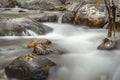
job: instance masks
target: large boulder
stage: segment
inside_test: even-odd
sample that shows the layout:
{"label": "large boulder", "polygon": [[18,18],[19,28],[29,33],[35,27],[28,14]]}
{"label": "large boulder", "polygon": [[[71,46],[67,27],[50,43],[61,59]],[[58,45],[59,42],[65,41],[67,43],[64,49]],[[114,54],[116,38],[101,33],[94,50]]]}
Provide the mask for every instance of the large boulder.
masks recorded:
{"label": "large boulder", "polygon": [[52,29],[42,24],[38,24],[38,22],[32,20],[27,18],[16,18],[12,19],[9,19],[1,23],[0,24],[0,36],[32,36],[45,34],[52,30]]}
{"label": "large boulder", "polygon": [[102,26],[106,23],[107,19],[107,11],[105,10],[103,6],[92,4],[87,4],[85,5],[84,5],[80,8],[79,9],[76,14],[75,16],[75,20],[76,24],[80,25],[84,25],[93,27],[97,27],[95,26],[100,27]]}
{"label": "large boulder", "polygon": [[49,74],[49,69],[57,64],[55,64],[55,63],[50,60],[46,57],[42,56],[36,56],[28,54],[29,55],[22,56],[17,58],[8,65],[5,69],[5,74],[7,75],[8,79],[12,79],[25,80],[46,80],[48,78]]}

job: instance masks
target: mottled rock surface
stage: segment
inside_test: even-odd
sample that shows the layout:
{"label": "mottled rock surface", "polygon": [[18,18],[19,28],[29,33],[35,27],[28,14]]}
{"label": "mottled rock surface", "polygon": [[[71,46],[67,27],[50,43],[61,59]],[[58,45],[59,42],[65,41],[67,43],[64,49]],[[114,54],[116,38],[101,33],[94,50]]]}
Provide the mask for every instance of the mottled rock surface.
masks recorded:
{"label": "mottled rock surface", "polygon": [[104,25],[106,23],[107,17],[107,13],[105,9],[104,8],[104,7],[98,5],[92,4],[88,4],[84,5],[80,8],[79,9],[77,13],[76,14],[75,18],[76,24],[82,25],[80,24],[90,26],[92,27],[99,26],[99,27]]}

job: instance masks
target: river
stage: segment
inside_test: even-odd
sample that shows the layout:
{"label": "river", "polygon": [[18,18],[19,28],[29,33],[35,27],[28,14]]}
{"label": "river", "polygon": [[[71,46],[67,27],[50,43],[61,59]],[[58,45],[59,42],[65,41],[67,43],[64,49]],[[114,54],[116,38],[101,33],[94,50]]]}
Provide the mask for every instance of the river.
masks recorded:
{"label": "river", "polygon": [[[52,28],[53,30],[53,31],[47,34],[39,36],[40,35],[30,36],[6,36],[0,37],[0,63],[1,73],[2,75],[3,68],[10,62],[18,56],[23,55],[26,53],[30,53],[32,51],[26,48],[28,43],[32,40],[36,38],[46,38],[50,40],[64,48],[68,50],[70,52],[60,56],[50,56],[59,66],[55,74],[56,74],[56,78],[60,79],[61,80],[119,80],[120,78],[119,76],[120,72],[120,50],[105,51],[97,50],[97,46],[100,44],[102,39],[106,37],[107,30],[103,29],[85,29],[78,27],[74,25],[67,24],[51,23],[42,23]],[[120,35],[118,35],[118,39],[120,36]],[[50,74],[53,75],[54,75],[54,73]],[[3,80],[5,79],[0,79]]]}

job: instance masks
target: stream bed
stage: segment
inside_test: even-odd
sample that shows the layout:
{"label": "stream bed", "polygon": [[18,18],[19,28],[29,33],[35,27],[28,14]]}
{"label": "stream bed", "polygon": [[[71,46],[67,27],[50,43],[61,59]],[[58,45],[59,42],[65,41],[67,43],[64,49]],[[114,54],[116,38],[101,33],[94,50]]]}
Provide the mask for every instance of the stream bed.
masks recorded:
{"label": "stream bed", "polygon": [[[0,70],[1,68],[0,75],[0,80],[8,80],[4,74],[4,67],[17,57],[22,55],[31,53],[32,50],[27,48],[28,43],[34,39],[39,38],[45,38],[51,40],[52,42],[57,44],[63,48],[69,51],[69,52],[60,56],[50,55],[49,57],[54,61],[55,61],[58,66],[58,67],[55,72],[51,72],[50,75],[50,79],[47,80],[119,80],[120,78],[119,76],[120,72],[120,50],[111,50],[109,51],[97,50],[97,47],[106,36],[107,30],[105,29],[85,29],[78,27],[74,25],[67,24],[51,23],[42,23],[47,26],[48,26],[54,30],[44,35],[28,36],[6,36],[0,37]],[[120,34],[118,31],[117,36],[119,40],[120,38]]]}

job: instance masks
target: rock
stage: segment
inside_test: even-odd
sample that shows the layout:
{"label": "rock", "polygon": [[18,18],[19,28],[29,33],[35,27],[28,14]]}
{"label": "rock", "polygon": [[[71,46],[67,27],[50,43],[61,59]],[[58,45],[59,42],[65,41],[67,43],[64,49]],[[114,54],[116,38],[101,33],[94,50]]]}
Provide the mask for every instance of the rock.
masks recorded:
{"label": "rock", "polygon": [[5,69],[5,73],[9,79],[13,79],[14,77],[14,79],[23,80],[46,80],[49,74],[49,69],[57,64],[55,64],[55,63],[50,60],[46,57],[42,56],[38,56],[27,54],[29,55],[22,56],[17,58],[8,65]]}
{"label": "rock", "polygon": [[55,14],[44,14],[44,15],[33,17],[32,18],[37,21],[40,22],[57,22],[58,20],[58,16]]}
{"label": "rock", "polygon": [[5,21],[0,24],[0,36],[32,36],[45,34],[52,30],[52,29],[48,27],[43,25],[44,24],[37,24],[39,23],[26,18],[15,18],[13,19],[9,19]]}
{"label": "rock", "polygon": [[61,47],[56,44],[52,43],[50,40],[44,39],[36,39],[32,41],[28,44],[29,49],[30,48],[35,48],[33,49],[33,53],[34,53],[38,55],[50,55],[51,54],[58,55],[62,54],[66,52],[67,51],[61,48]]}
{"label": "rock", "polygon": [[26,80],[46,80],[49,75],[48,71],[42,68],[38,68],[38,69],[32,72],[29,78],[24,79]]}
{"label": "rock", "polygon": [[101,43],[98,47],[98,49],[103,50],[111,50],[116,49],[117,42],[112,40],[113,39],[105,38],[102,43],[102,45]]}
{"label": "rock", "polygon": [[17,6],[21,6],[21,4],[15,0],[0,0],[0,8],[12,8]]}
{"label": "rock", "polygon": [[45,45],[49,45],[53,43],[49,40],[47,39],[36,39],[32,41],[28,44],[28,48],[32,48],[36,46],[38,44]]}
{"label": "rock", "polygon": [[75,19],[76,24],[80,25],[84,25],[92,27],[100,27],[104,25],[106,23],[107,19],[107,13],[105,9],[103,9],[105,8],[99,5],[91,4],[87,4],[85,5],[84,5],[80,8],[76,14]]}
{"label": "rock", "polygon": [[48,0],[50,1],[46,0],[35,0],[28,2],[26,0],[22,6],[22,8],[30,9],[35,10],[43,10],[46,11],[44,10],[50,11],[54,11],[52,10],[59,11],[65,11],[66,9],[67,4],[69,4],[69,1],[63,0]]}
{"label": "rock", "polygon": [[81,5],[81,3],[79,2],[74,2],[74,3],[70,5],[67,9],[68,11],[74,13],[72,14],[76,14],[76,13],[80,7]]}
{"label": "rock", "polygon": [[47,11],[51,10],[50,11],[55,9],[55,8],[54,4],[48,1],[38,1],[40,0],[36,1],[38,0],[34,1],[28,4],[25,4],[21,7],[23,8],[33,10],[49,10]]}
{"label": "rock", "polygon": [[72,23],[73,25],[74,21],[74,17],[73,13],[69,12],[65,12],[62,17],[62,23]]}

